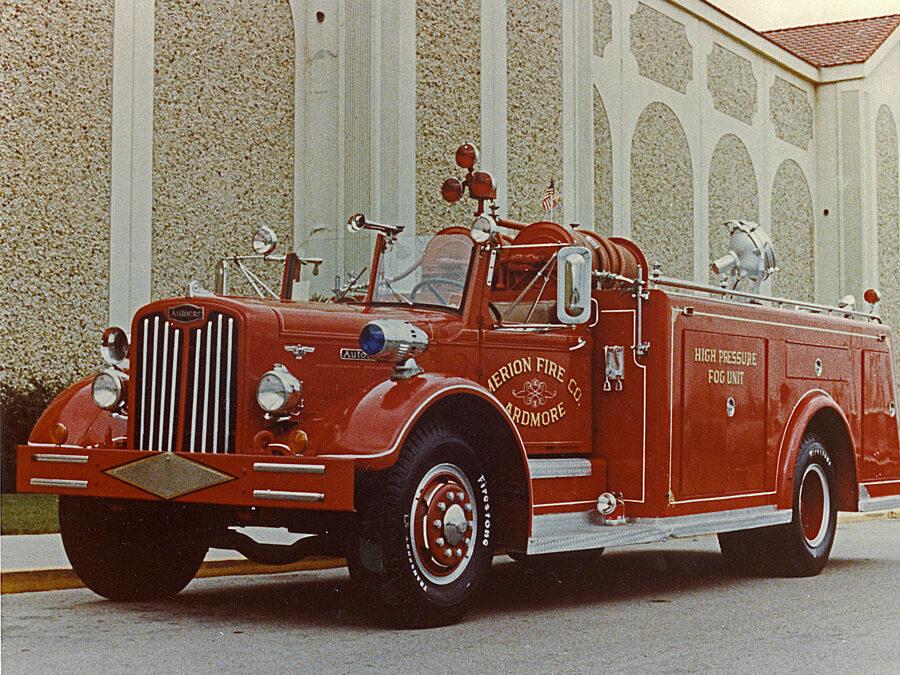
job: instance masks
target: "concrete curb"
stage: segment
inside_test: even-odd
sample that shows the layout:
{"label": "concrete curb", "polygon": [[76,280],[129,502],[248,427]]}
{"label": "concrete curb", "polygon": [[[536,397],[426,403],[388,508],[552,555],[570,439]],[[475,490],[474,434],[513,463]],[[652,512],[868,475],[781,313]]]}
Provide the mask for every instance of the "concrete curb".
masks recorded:
{"label": "concrete curb", "polygon": [[[343,558],[325,557],[313,557],[288,565],[261,565],[248,560],[222,560],[204,561],[195,578],[205,578],[227,576],[274,574],[302,571],[311,571],[344,567],[347,563]],[[73,589],[85,586],[71,568],[59,569],[21,570],[5,572],[0,577],[0,593],[7,594]]]}
{"label": "concrete curb", "polygon": [[[292,564],[275,566],[258,564],[248,560],[212,560],[203,562],[196,578],[203,578],[246,575],[277,574],[302,571],[310,571],[339,568],[346,565],[345,559],[333,557],[312,557]],[[0,593],[7,594],[30,592],[37,592],[83,588],[83,584],[71,568],[54,569],[18,570],[3,572],[0,576]],[[873,520],[900,519],[900,509],[863,513],[842,513],[838,515],[838,525],[845,525]]]}

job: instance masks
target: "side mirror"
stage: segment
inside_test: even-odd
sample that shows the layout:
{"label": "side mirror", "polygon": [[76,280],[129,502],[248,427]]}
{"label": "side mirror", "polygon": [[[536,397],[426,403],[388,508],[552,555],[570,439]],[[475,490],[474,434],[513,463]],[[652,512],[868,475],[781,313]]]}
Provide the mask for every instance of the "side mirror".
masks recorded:
{"label": "side mirror", "polygon": [[585,323],[589,320],[591,311],[592,255],[586,247],[570,246],[559,250],[557,254],[557,319],[564,324],[580,324]]}

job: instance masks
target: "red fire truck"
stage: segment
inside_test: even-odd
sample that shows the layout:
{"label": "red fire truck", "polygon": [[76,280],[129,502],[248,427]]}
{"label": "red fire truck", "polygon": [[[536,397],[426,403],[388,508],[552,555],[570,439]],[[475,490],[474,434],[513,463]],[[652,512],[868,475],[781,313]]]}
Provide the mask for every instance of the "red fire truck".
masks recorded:
{"label": "red fire truck", "polygon": [[[62,539],[74,569],[88,587],[108,599],[137,600],[174,595],[191,581],[210,547],[231,548],[259,562],[282,563],[321,553],[346,555],[351,577],[374,606],[404,622],[428,626],[454,621],[471,603],[496,551],[528,557],[716,533],[728,561],[782,575],[815,575],[824,568],[834,540],[837,511],[866,511],[900,505],[900,454],[890,331],[874,313],[765,296],[759,286],[775,268],[772,245],[756,224],[732,222],[729,250],[713,264],[723,280],[719,287],[663,277],[634,242],[552,222],[516,223],[496,215],[494,179],[476,168],[477,150],[467,143],[456,154],[465,178],[445,181],[441,193],[452,203],[467,194],[478,204],[472,228],[449,226],[435,235],[412,265],[396,256],[403,228],[352,216],[348,229],[377,232],[368,282],[343,288],[329,303],[291,299],[301,270],[322,260],[273,254],[274,234],[264,227],[254,237],[255,256],[283,262],[283,283],[277,294],[238,256],[220,262],[215,293],[192,283],[189,296],[153,302],[136,312],[129,335],[117,327],[104,331],[100,351],[110,367],[66,390],[51,404],[18,454],[18,490],[58,493]],[[239,530],[248,525],[281,527],[307,535],[288,547],[259,543]],[[263,298],[228,294],[228,271],[242,274]]]}

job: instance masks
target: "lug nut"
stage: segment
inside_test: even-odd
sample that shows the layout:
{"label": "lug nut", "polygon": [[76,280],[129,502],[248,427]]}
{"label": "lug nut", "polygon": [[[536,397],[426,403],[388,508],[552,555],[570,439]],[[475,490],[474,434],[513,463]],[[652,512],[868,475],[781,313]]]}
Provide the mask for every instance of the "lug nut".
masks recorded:
{"label": "lug nut", "polygon": [[462,550],[459,548],[457,548],[455,553],[457,557],[462,557]]}
{"label": "lug nut", "polygon": [[446,548],[448,549],[445,549],[445,553],[446,557],[451,557],[452,555],[452,551],[450,548]]}
{"label": "lug nut", "polygon": [[440,537],[435,540],[436,546],[440,547],[444,546],[445,542],[444,538]]}
{"label": "lug nut", "polygon": [[439,519],[435,519],[433,522],[434,527],[439,528],[441,528],[442,524],[442,521]]}
{"label": "lug nut", "polygon": [[455,495],[452,491],[448,493],[447,497],[449,501],[453,501],[455,499]]}
{"label": "lug nut", "polygon": [[443,502],[439,502],[437,506],[439,510],[444,511],[447,509],[446,504]]}
{"label": "lug nut", "polygon": [[471,503],[466,503],[465,506],[465,510],[471,512],[473,509],[473,507]]}
{"label": "lug nut", "polygon": [[464,501],[464,498],[465,496],[463,492],[459,492],[455,494],[457,494],[457,497],[460,502]]}

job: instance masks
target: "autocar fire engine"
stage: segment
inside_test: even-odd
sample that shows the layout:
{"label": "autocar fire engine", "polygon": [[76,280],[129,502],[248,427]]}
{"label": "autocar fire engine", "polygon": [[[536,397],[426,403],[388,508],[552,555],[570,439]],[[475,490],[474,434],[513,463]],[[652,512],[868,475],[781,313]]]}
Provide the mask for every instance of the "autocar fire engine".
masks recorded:
{"label": "autocar fire engine", "polygon": [[[405,622],[428,626],[453,621],[471,604],[496,550],[527,557],[715,533],[728,561],[785,575],[815,575],[824,568],[834,540],[837,510],[862,512],[900,504],[900,452],[889,328],[874,314],[875,290],[865,293],[873,312],[772,297],[758,291],[776,265],[771,242],[756,224],[731,221],[729,250],[712,265],[723,281],[719,287],[663,277],[634,242],[552,222],[517,223],[496,215],[494,178],[476,168],[477,150],[466,143],[456,153],[465,178],[446,180],[441,193],[451,203],[468,194],[477,204],[472,228],[449,226],[432,237],[420,258],[403,266],[396,253],[403,228],[352,216],[347,228],[377,232],[368,283],[343,288],[329,303],[292,300],[301,270],[322,260],[274,254],[275,234],[265,227],[254,236],[255,257],[284,262],[281,292],[275,292],[237,256],[221,260],[214,293],[193,282],[188,296],[150,303],[135,314],[129,335],[117,327],[105,330],[100,349],[109,368],[67,389],[51,404],[18,454],[18,490],[59,493],[61,537],[74,569],[88,587],[111,600],[137,600],[173,595],[189,584],[210,546],[233,549],[258,562],[283,563],[326,552],[346,554],[351,577],[376,606]],[[308,535],[289,546],[262,545],[238,530],[247,525],[281,527]],[[236,268],[264,298],[239,297],[228,293],[228,274]]]}

